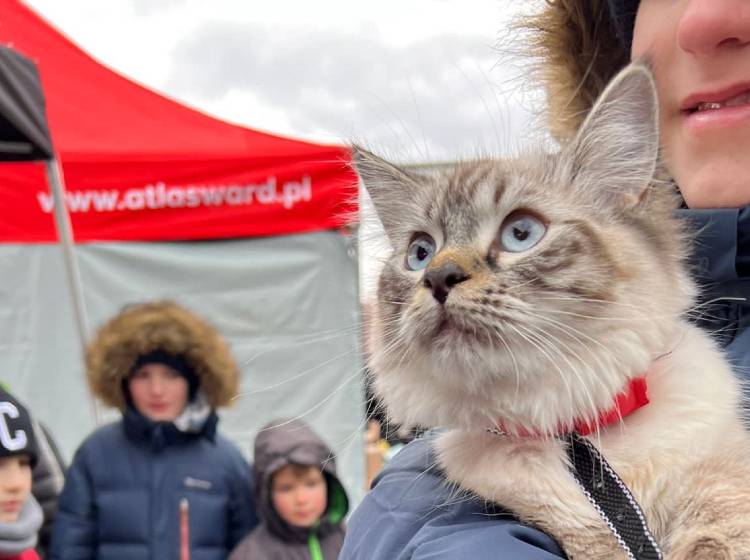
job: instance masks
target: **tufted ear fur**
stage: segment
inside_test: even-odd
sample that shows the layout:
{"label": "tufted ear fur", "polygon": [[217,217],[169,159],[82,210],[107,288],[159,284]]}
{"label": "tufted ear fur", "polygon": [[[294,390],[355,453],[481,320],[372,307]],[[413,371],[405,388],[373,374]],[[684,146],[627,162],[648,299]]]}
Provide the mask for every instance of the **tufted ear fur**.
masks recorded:
{"label": "tufted ear fur", "polygon": [[654,81],[647,66],[641,63],[633,63],[620,72],[607,87],[594,105],[568,149],[571,165],[572,182],[580,188],[597,191],[605,205],[617,208],[627,207],[639,201],[653,179],[658,159],[658,103]]}
{"label": "tufted ear fur", "polygon": [[415,217],[423,212],[424,204],[419,202],[423,189],[424,178],[406,171],[355,145],[352,149],[352,156],[353,166],[363,182],[372,201],[378,216],[391,242],[398,236],[398,232],[406,227]]}

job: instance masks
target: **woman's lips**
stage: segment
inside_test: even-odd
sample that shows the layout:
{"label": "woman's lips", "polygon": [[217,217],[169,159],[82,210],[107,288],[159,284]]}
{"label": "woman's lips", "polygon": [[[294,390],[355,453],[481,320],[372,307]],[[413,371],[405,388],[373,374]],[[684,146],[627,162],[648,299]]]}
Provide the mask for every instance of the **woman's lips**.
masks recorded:
{"label": "woman's lips", "polygon": [[750,82],[738,82],[729,86],[714,90],[693,93],[682,100],[680,104],[680,109],[684,111],[693,111],[699,108],[700,104],[713,104],[724,105],[733,100],[750,92]]}
{"label": "woman's lips", "polygon": [[695,111],[700,112],[740,106],[750,104],[750,92],[745,92],[733,97],[724,102],[700,102]]}
{"label": "woman's lips", "polygon": [[750,103],[744,105],[730,106],[690,112],[685,114],[685,121],[688,131],[692,133],[697,134],[707,131],[746,126],[750,124]]}
{"label": "woman's lips", "polygon": [[695,133],[716,129],[747,125],[750,118],[750,83],[738,83],[729,87],[713,92],[697,93],[688,97],[681,103],[680,107],[689,131]]}

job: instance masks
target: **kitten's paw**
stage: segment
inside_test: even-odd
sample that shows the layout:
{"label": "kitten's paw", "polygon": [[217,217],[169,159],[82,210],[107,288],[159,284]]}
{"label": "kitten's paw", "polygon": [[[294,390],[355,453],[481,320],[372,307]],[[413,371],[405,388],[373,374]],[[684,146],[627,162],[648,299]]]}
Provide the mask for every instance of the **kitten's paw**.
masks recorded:
{"label": "kitten's paw", "polygon": [[738,558],[732,551],[727,541],[722,537],[710,537],[704,536],[685,545],[680,547],[668,556],[668,560],[743,560],[744,558]]}

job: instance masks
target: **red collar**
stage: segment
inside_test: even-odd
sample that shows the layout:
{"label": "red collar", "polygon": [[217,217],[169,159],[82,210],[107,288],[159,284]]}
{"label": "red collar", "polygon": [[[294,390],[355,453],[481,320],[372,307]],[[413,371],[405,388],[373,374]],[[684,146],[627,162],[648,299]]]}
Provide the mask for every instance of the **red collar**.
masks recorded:
{"label": "red collar", "polygon": [[[558,435],[574,432],[583,436],[588,435],[598,430],[621,420],[630,414],[649,403],[646,378],[640,377],[631,380],[622,392],[617,395],[611,408],[600,413],[597,421],[589,422],[581,419],[574,421],[572,426],[561,426]],[[516,434],[521,437],[530,437],[533,433],[521,428]],[[500,433],[508,433],[502,427],[500,422]]]}
{"label": "red collar", "polygon": [[646,379],[645,377],[633,378],[623,391],[616,396],[613,406],[608,410],[602,412],[596,422],[588,423],[584,421],[578,421],[574,422],[572,431],[585,436],[602,428],[619,421],[635,411],[649,403]]}

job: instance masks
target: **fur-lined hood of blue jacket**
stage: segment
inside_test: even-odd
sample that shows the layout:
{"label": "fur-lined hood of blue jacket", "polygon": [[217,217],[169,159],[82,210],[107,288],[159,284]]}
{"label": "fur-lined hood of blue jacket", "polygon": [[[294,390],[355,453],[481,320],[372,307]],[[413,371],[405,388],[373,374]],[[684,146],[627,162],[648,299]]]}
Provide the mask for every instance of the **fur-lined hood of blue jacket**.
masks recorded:
{"label": "fur-lined hood of blue jacket", "polygon": [[[85,440],[76,453],[66,477],[53,532],[50,558],[57,560],[180,560],[180,548],[188,547],[192,559],[225,560],[234,546],[258,523],[252,499],[252,470],[237,448],[217,432],[217,407],[228,405],[237,391],[238,369],[221,334],[205,320],[171,301],[129,306],[103,326],[89,346],[87,356],[88,378],[95,395],[108,405],[120,409],[123,419],[98,429]],[[148,363],[159,363],[176,378],[185,379],[187,402],[179,416],[172,421],[156,420],[136,408],[129,390],[135,370]]]}

